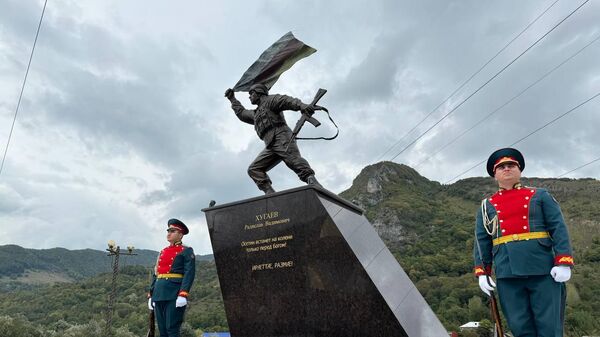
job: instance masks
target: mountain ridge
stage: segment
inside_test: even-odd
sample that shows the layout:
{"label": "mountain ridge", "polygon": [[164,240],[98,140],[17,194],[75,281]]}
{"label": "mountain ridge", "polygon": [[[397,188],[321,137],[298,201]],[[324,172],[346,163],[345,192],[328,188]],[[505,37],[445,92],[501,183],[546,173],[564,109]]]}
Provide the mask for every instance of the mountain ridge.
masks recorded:
{"label": "mountain ridge", "polygon": [[[12,244],[0,245],[0,291],[21,288],[27,288],[35,286],[60,282],[76,282],[99,274],[108,272],[112,270],[111,260],[106,252],[92,249],[81,249],[71,250],[60,247],[45,249],[31,249]],[[131,265],[149,266],[154,265],[158,252],[145,249],[137,249],[133,252],[137,255],[128,256],[123,255],[120,262],[122,266]],[[213,260],[212,255],[196,255],[198,261]]]}

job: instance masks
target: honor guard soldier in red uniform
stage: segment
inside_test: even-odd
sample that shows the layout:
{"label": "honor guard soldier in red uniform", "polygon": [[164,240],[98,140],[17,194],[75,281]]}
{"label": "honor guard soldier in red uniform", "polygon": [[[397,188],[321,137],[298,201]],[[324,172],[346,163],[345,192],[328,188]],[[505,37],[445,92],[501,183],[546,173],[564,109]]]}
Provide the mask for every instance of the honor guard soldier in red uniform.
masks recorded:
{"label": "honor guard soldier in red uniform", "polygon": [[490,197],[483,200],[477,213],[474,250],[475,274],[478,278],[480,287],[488,296],[496,285],[491,278],[493,264],[500,303],[510,329],[515,337],[563,337],[564,310],[566,297],[565,282],[570,279],[573,262],[572,251],[568,232],[558,203],[545,189],[521,186],[520,181],[521,173],[525,166],[524,158],[518,150],[511,148],[503,148],[492,153],[487,162],[487,172],[498,181],[499,191]]}
{"label": "honor guard soldier in red uniform", "polygon": [[179,337],[189,292],[195,277],[195,257],[193,249],[182,244],[182,237],[190,232],[187,227],[181,220],[174,219],[168,220],[167,239],[170,245],[161,250],[155,267],[155,271],[150,290],[148,304],[150,310],[154,310],[157,324],[160,332],[160,337]]}

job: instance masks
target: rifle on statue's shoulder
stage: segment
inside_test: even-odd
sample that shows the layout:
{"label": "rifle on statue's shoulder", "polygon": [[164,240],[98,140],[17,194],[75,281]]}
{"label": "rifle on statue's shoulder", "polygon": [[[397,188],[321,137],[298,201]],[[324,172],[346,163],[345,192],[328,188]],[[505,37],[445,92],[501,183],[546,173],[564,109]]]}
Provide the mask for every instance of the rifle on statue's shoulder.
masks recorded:
{"label": "rifle on statue's shoulder", "polygon": [[[316,127],[320,126],[321,124],[319,121],[312,117],[312,114],[310,114],[303,112],[301,117],[296,124],[293,130],[292,135],[289,140],[286,149],[286,153],[289,148],[290,144],[294,141],[303,126],[307,121]],[[309,105],[314,108],[316,104],[325,94],[328,90],[320,88],[316,94],[313,100]],[[324,107],[323,110],[327,111]]]}

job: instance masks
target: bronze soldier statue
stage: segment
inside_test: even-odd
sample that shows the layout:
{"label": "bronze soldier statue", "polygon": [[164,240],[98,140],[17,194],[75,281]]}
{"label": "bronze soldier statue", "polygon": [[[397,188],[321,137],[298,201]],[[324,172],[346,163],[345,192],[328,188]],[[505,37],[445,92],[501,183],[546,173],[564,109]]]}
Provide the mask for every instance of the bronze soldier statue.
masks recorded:
{"label": "bronze soldier statue", "polygon": [[301,181],[305,183],[322,187],[316,179],[315,174],[306,159],[302,157],[295,140],[282,112],[286,110],[300,111],[310,116],[317,110],[325,109],[317,105],[305,104],[296,98],[284,95],[269,95],[267,86],[263,84],[253,84],[249,90],[249,98],[251,103],[258,106],[255,110],[248,110],[235,98],[233,89],[227,89],[224,96],[231,101],[231,106],[237,117],[243,122],[254,125],[255,130],[260,139],[264,141],[266,147],[258,155],[248,168],[248,173],[260,190],[267,194],[275,192],[267,172],[282,161],[297,174]]}

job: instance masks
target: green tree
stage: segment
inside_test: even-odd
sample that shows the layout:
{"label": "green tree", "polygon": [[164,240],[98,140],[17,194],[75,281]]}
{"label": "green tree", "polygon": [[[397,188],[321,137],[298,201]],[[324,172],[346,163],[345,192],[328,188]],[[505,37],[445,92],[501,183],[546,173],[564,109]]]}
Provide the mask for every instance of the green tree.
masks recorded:
{"label": "green tree", "polygon": [[18,317],[0,316],[0,336],[21,337],[45,337],[43,331],[39,328],[34,327],[23,317]]}
{"label": "green tree", "polygon": [[480,296],[474,296],[469,299],[468,304],[469,316],[470,320],[475,321],[479,321],[488,316],[488,309],[483,303]]}
{"label": "green tree", "polygon": [[492,337],[493,335],[493,329],[494,329],[493,325],[490,320],[484,319],[480,321],[480,325],[479,326],[476,330],[477,334],[478,337]]}
{"label": "green tree", "polygon": [[194,329],[186,322],[184,322],[181,327],[180,334],[181,337],[196,337],[196,335]]}

